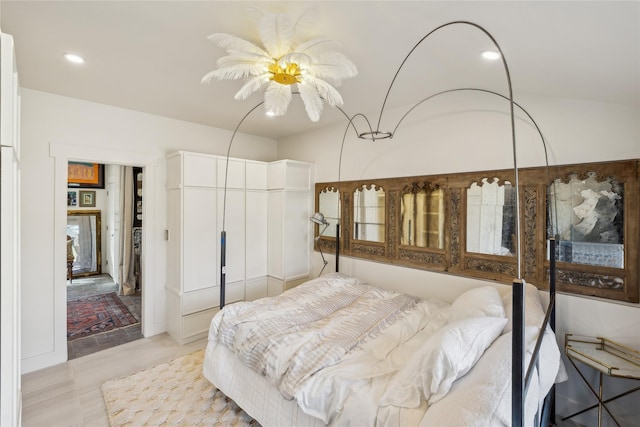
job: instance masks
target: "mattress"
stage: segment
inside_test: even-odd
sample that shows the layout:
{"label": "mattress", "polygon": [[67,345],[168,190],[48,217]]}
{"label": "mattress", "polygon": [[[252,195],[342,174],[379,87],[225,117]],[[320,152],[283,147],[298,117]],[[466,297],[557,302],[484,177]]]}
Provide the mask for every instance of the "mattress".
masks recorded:
{"label": "mattress", "polygon": [[266,378],[245,367],[234,354],[224,346],[214,342],[210,342],[206,349],[203,371],[204,376],[226,395],[239,405],[246,412],[263,426],[282,426],[315,427],[326,426],[323,421],[305,414],[294,400],[285,400],[268,382]]}

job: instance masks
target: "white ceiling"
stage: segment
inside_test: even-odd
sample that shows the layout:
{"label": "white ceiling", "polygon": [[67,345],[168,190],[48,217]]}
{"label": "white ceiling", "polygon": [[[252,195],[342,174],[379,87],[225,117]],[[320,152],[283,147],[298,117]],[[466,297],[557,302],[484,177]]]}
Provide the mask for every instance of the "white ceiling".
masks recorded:
{"label": "white ceiling", "polygon": [[[640,107],[640,1],[499,1],[495,2],[375,1],[255,2],[226,1],[0,1],[0,29],[14,36],[22,87],[233,130],[245,114],[262,99],[257,94],[242,102],[232,99],[242,83],[238,81],[214,82],[210,85],[200,84],[202,76],[216,67],[216,60],[226,52],[205,39],[210,33],[223,32],[258,42],[252,6],[270,12],[286,12],[294,16],[312,8],[318,24],[310,36],[323,36],[339,41],[343,52],[358,66],[359,76],[345,81],[339,89],[345,101],[343,108],[346,113],[369,112],[374,122],[396,69],[412,47],[431,30],[450,21],[469,20],[487,29],[502,47],[512,76],[514,97],[532,95],[575,98]],[[481,50],[493,47],[488,37],[469,25],[454,25],[438,31],[421,43],[404,67],[391,92],[387,106],[407,105],[438,91],[459,87],[479,87],[507,93],[504,69],[500,62],[489,64],[478,57]],[[317,124],[308,121],[300,100],[295,97],[286,116],[270,120],[256,110],[242,125],[240,131],[278,139],[314,128],[345,121],[344,116],[328,107]],[[64,61],[61,54],[72,51],[86,58],[87,64],[75,66]]]}

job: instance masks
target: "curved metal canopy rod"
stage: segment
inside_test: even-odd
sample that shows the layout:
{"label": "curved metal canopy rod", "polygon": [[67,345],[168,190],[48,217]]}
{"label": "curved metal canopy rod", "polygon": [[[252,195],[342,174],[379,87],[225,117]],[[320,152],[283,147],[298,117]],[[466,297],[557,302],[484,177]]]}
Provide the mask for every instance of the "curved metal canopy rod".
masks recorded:
{"label": "curved metal canopy rod", "polygon": [[[358,138],[374,140],[392,138],[394,132],[380,131],[380,126],[385,106],[392,87],[400,71],[408,59],[418,46],[432,34],[443,28],[457,24],[468,25],[478,29],[490,39],[499,52],[505,71],[508,87],[508,95],[509,104],[515,185],[516,225],[516,262],[517,278],[513,283],[514,316],[516,312],[516,307],[521,307],[518,313],[519,319],[514,318],[514,324],[524,325],[524,314],[522,310],[524,306],[524,282],[521,271],[521,233],[519,181],[515,127],[515,121],[513,93],[510,72],[503,52],[500,46],[492,35],[480,25],[467,21],[454,21],[439,26],[428,33],[413,46],[398,68],[386,93],[380,112],[377,125],[375,130],[358,134]],[[515,328],[512,343],[512,352],[514,359],[514,368],[512,372],[512,426],[523,426],[523,415],[524,395],[529,383],[524,381],[524,333],[522,328]],[[552,260],[551,287],[555,289],[554,268],[554,263]],[[419,104],[431,98],[427,98],[414,106],[402,117],[400,121]],[[545,143],[543,139],[548,174],[549,170]],[[342,139],[341,156],[347,131],[348,127]],[[551,248],[555,248],[555,236],[550,242]],[[347,116],[350,126],[353,126],[352,119]],[[521,360],[522,363],[515,364],[515,360]],[[536,123],[534,123],[541,136],[542,135]],[[555,260],[555,254],[552,254],[552,259]]]}
{"label": "curved metal canopy rod", "polygon": [[[494,91],[486,89],[468,87],[470,88],[460,88],[444,90],[424,98],[412,106],[400,119],[391,133],[395,136],[399,127],[406,117],[418,107],[427,101],[445,94],[468,91],[479,92],[497,96],[509,101],[509,98],[504,95]],[[365,119],[369,128],[370,132],[373,132],[371,125],[367,117],[360,113],[358,113],[350,117],[341,107],[335,107],[349,120],[342,138],[339,156],[338,173],[338,182],[341,182],[341,169],[344,147],[349,128],[353,128],[355,134],[359,137],[359,133],[354,123],[354,118],[361,117]],[[550,169],[547,144],[543,134],[538,124],[530,113],[522,106],[514,101],[514,105],[527,116],[539,135],[543,148],[545,161],[545,165],[547,172],[547,182],[556,186],[551,181]],[[552,225],[551,230],[551,237],[557,236],[557,219],[549,218]],[[557,217],[557,207],[554,212]],[[556,199],[553,198],[554,204]]]}
{"label": "curved metal canopy rod", "polygon": [[[529,113],[513,100],[513,92],[509,68],[501,48],[493,36],[481,26],[469,21],[453,21],[437,27],[428,33],[415,44],[406,56],[398,68],[385,95],[378,119],[376,130],[373,129],[369,120],[364,114],[360,113],[349,116],[341,107],[335,106],[349,121],[342,140],[338,168],[338,182],[341,178],[341,165],[345,139],[350,126],[359,138],[374,140],[392,138],[400,125],[408,115],[421,104],[434,97],[448,93],[460,91],[478,91],[493,94],[508,100],[510,104],[510,114],[515,184],[516,188],[519,188],[517,153],[515,133],[515,121],[514,106],[520,108],[529,118],[536,128],[542,140],[545,156],[545,160],[548,169],[548,158],[546,142],[538,125]],[[508,85],[509,97],[490,90],[475,88],[461,88],[442,91],[427,97],[414,104],[399,120],[392,132],[380,131],[380,126],[385,107],[393,85],[405,63],[421,43],[440,29],[457,24],[468,25],[478,29],[487,36],[498,50],[505,70]],[[222,235],[221,240],[223,244],[223,256],[224,252],[226,209],[226,194],[228,171],[228,164],[231,146],[240,126],[248,117],[254,111],[265,102],[260,102],[248,111],[235,128],[227,149],[223,205]],[[521,280],[521,244],[520,239],[521,231],[520,216],[516,215],[516,250],[517,278]],[[363,118],[366,122],[369,132],[359,133],[353,121],[358,117]],[[520,211],[519,191],[516,191],[515,199],[516,205],[516,211]],[[221,285],[224,281],[225,271],[223,263],[221,270]],[[221,308],[224,304],[224,299],[220,299]]]}
{"label": "curved metal canopy rod", "polygon": [[[398,127],[408,114],[421,104],[429,99],[442,94],[466,90],[472,90],[495,94],[509,100],[514,172],[516,192],[515,196],[516,212],[520,213],[519,179],[515,130],[515,121],[514,106],[518,106],[531,120],[541,137],[545,153],[545,160],[549,171],[546,143],[537,124],[526,110],[514,102],[511,78],[509,69],[501,47],[490,33],[480,25],[467,21],[453,21],[437,27],[428,33],[415,44],[406,56],[398,68],[386,93],[380,112],[376,128],[374,131],[367,117],[360,113],[350,116],[340,107],[336,107],[349,121],[343,136],[340,152],[338,178],[340,182],[341,167],[344,144],[349,127],[353,128],[358,138],[363,139],[375,140],[392,138]],[[489,90],[470,88],[453,89],[440,92],[423,99],[410,108],[402,117],[392,132],[380,131],[380,126],[385,107],[392,87],[402,68],[408,59],[420,44],[434,33],[446,27],[458,24],[472,26],[486,35],[491,41],[500,54],[506,76],[508,87],[508,97]],[[224,301],[226,265],[226,233],[225,229],[226,207],[226,195],[229,157],[231,146],[239,127],[249,115],[263,103],[263,101],[255,106],[240,120],[233,133],[227,150],[223,207],[223,214],[221,238],[221,285],[220,308],[224,306]],[[519,213],[516,217],[516,252],[517,280],[513,282],[520,288],[519,293],[522,296],[522,287],[524,283],[521,276],[521,231],[520,216]],[[517,407],[516,403],[519,399],[522,403],[522,395],[520,385],[516,385],[514,380],[513,389],[519,396],[513,396],[513,419],[514,425],[522,425],[521,413],[522,407],[518,408],[518,414],[514,413]],[[360,116],[367,122],[368,132],[359,133],[353,121]],[[513,378],[520,378],[523,376],[514,371]]]}
{"label": "curved metal canopy rod", "polygon": [[[405,57],[398,68],[387,90],[380,112],[376,129],[368,132],[359,133],[358,137],[362,139],[369,139],[374,141],[380,139],[389,139],[393,137],[393,132],[385,131],[380,131],[380,125],[387,101],[392,88],[402,68],[408,59],[422,42],[436,32],[444,28],[454,25],[467,25],[478,29],[488,37],[498,51],[504,67],[508,86],[512,145],[515,182],[514,183],[517,190],[515,196],[516,212],[520,212],[519,180],[515,128],[515,120],[513,94],[511,78],[509,68],[502,50],[494,37],[483,27],[473,22],[460,20],[462,21],[454,21],[440,25],[421,38],[411,49]],[[521,225],[520,216],[516,214],[516,264],[517,280],[522,280],[521,269]],[[357,115],[350,117],[341,109],[337,108],[349,119],[349,126],[353,126],[353,120]],[[401,122],[406,115],[401,118]]]}
{"label": "curved metal canopy rod", "polygon": [[[453,21],[441,25],[429,32],[416,43],[406,56],[398,68],[387,91],[381,108],[377,126],[374,133],[380,132],[379,128],[386,103],[391,90],[396,79],[402,68],[410,56],[421,43],[434,33],[444,28],[454,25],[467,25],[476,28],[486,35],[491,41],[499,52],[505,71],[508,87],[510,110],[511,132],[512,140],[513,160],[516,192],[515,195],[516,212],[520,212],[519,182],[516,144],[514,107],[512,83],[509,68],[502,50],[495,38],[483,27],[475,23],[468,21]],[[516,215],[516,250],[517,258],[516,263],[517,277],[518,281],[522,279],[521,270],[521,244],[520,240],[521,234],[521,226],[520,215]],[[394,135],[390,133],[390,137]]]}
{"label": "curved metal canopy rod", "polygon": [[[445,90],[434,94],[421,100],[412,106],[400,119],[393,130],[392,134],[395,135],[397,130],[406,117],[421,104],[429,100],[438,96],[450,93],[466,91],[475,91],[495,95],[509,101],[510,99],[504,95],[494,91],[486,89],[468,87],[470,88],[461,88]],[[541,140],[543,148],[545,161],[545,165],[547,173],[547,181],[550,186],[552,183],[555,189],[555,182],[551,183],[550,165],[549,163],[547,143],[541,130],[537,123],[528,111],[514,100],[513,104],[526,115],[534,126]],[[556,217],[555,219],[550,217],[549,218],[552,225],[552,236],[547,237],[553,237],[557,236],[557,204],[556,208],[553,212]],[[553,200],[554,206],[556,203],[556,199],[554,196]]]}

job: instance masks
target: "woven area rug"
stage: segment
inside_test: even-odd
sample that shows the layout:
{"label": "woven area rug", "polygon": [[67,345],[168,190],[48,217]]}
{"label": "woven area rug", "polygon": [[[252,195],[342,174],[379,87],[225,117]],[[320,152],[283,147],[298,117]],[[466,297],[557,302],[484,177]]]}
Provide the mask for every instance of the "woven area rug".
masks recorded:
{"label": "woven area rug", "polygon": [[114,427],[119,426],[228,426],[246,426],[259,427],[260,425],[210,383],[202,374],[202,365],[204,350],[196,352],[139,372],[130,376],[109,381],[103,384],[102,391],[106,405],[110,425]]}
{"label": "woven area rug", "polygon": [[116,293],[112,293],[89,296],[67,300],[67,340],[70,341],[107,331],[135,324],[139,322],[122,301],[118,297]]}

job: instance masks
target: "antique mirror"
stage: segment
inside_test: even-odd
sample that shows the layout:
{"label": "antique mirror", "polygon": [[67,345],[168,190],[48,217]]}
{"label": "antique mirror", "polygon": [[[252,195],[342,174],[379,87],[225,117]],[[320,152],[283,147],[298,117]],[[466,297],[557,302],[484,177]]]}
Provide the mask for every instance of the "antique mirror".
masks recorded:
{"label": "antique mirror", "polygon": [[335,237],[336,235],[336,224],[338,224],[340,219],[339,208],[339,202],[340,194],[339,190],[334,187],[326,187],[318,194],[318,211],[322,213],[329,224],[322,236]]}
{"label": "antique mirror", "polygon": [[428,248],[442,249],[444,245],[444,195],[442,189],[424,183],[422,184],[413,184],[405,187],[402,192],[401,199],[401,245]]}
{"label": "antique mirror", "polygon": [[[344,182],[316,183],[317,207],[333,225],[336,217],[341,217],[344,234],[340,250],[348,256],[426,270],[492,280],[511,280],[515,277],[518,255],[524,267],[524,279],[544,290],[548,282],[550,265],[547,241],[550,236],[557,235],[557,286],[560,291],[635,303],[640,299],[640,244],[640,179],[640,160],[620,161],[519,169],[519,182],[523,208],[521,217],[522,237],[519,248],[516,241],[515,179],[511,170],[496,170]],[[329,248],[332,239],[325,238],[323,248]],[[326,236],[333,235],[335,227],[328,227]]]}
{"label": "antique mirror", "polygon": [[483,178],[479,185],[476,181],[466,190],[467,194],[466,250],[468,252],[496,255],[515,256],[516,248],[515,213],[515,190],[509,181],[500,182],[495,176],[490,183],[487,178]]}
{"label": "antique mirror", "polygon": [[558,236],[557,259],[562,262],[616,268],[624,268],[623,196],[623,186],[610,177],[598,180],[595,173],[589,173],[583,180],[575,174],[571,175],[567,181],[556,180],[550,187],[550,217],[557,228],[551,231]]}
{"label": "antique mirror", "polygon": [[67,212],[67,224],[66,229],[67,237],[67,241],[74,258],[72,270],[73,277],[78,277],[101,274],[101,211],[97,210],[76,210]]}
{"label": "antique mirror", "polygon": [[353,203],[354,207],[354,224],[353,239],[374,242],[385,242],[385,193],[383,189],[373,184],[369,186],[365,185],[355,190]]}

